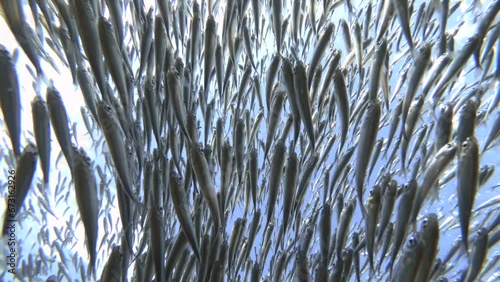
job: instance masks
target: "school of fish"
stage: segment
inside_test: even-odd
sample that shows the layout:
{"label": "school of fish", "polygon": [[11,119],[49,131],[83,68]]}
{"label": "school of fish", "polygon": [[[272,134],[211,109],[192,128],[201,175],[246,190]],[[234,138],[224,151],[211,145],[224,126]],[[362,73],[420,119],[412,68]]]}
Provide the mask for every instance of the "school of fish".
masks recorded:
{"label": "school of fish", "polygon": [[[22,0],[0,0],[1,15],[17,46],[10,50],[0,38],[1,165],[15,170],[15,213],[20,229],[35,233],[38,242],[24,242],[17,247],[30,255],[19,255],[15,276],[0,267],[0,281],[201,281],[392,281],[396,282],[455,281],[500,281],[500,186],[498,173],[500,146],[500,1],[456,0],[236,0]],[[57,87],[52,74],[66,72],[84,105],[78,105],[83,125],[76,123],[67,90]],[[20,77],[20,57],[24,57],[36,95],[29,106],[21,102],[29,86]],[[2,236],[6,239],[9,210],[4,210]],[[77,137],[82,130],[92,146],[81,146]],[[31,112],[32,128],[23,127],[24,112]],[[83,252],[72,251],[77,241],[86,243]],[[4,177],[0,192],[7,196],[7,181]],[[30,228],[29,221],[37,222],[42,228]],[[64,223],[61,228],[50,224],[55,220]]]}

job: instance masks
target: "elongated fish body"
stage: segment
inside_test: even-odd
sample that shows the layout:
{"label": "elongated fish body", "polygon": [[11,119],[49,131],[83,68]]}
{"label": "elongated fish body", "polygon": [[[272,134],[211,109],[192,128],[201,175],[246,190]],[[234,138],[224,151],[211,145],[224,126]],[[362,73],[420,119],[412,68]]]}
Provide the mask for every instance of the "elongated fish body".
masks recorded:
{"label": "elongated fish body", "polygon": [[471,219],[473,206],[478,188],[479,170],[479,150],[476,138],[475,137],[467,137],[467,139],[462,142],[457,165],[457,179],[458,181],[457,186],[458,206],[461,232],[465,250],[468,250],[468,245],[469,223]]}
{"label": "elongated fish body", "polygon": [[275,208],[277,199],[282,177],[282,172],[285,162],[286,147],[283,141],[279,140],[275,145],[272,156],[271,164],[271,168],[269,180],[269,186],[268,190],[269,192],[267,210],[268,217],[267,218],[266,227],[270,223],[273,216],[273,212]]}
{"label": "elongated fish body", "polygon": [[491,25],[495,19],[500,10],[500,1],[496,0],[497,1],[493,1],[483,13],[483,17],[477,26],[476,30],[474,34],[478,37],[479,40],[477,48],[474,51],[474,59],[477,67],[481,64],[480,58],[480,54],[483,41]]}
{"label": "elongated fish body", "polygon": [[476,103],[472,98],[466,101],[465,105],[461,107],[458,114],[459,116],[458,125],[456,133],[455,140],[459,146],[469,137],[473,136],[475,131],[476,117],[477,119],[476,110]]}
{"label": "elongated fish body", "polygon": [[422,183],[421,183],[414,201],[410,221],[414,223],[428,193],[431,188],[436,181],[439,176],[444,170],[448,165],[454,157],[457,150],[457,146],[452,141],[444,146],[439,150],[431,161],[427,166],[426,170],[424,171]]}
{"label": "elongated fish body", "polygon": [[296,62],[294,69],[294,80],[295,98],[300,115],[310,141],[313,151],[315,147],[315,140],[314,129],[312,119],[310,102],[309,93],[307,86],[306,73],[304,64],[300,60]]}
{"label": "elongated fish body", "polygon": [[50,173],[50,166],[51,142],[50,138],[51,134],[50,131],[50,119],[46,103],[40,96],[36,96],[31,103],[33,121],[34,133],[39,155],[40,156],[41,166],[44,177],[44,184],[48,185]]}
{"label": "elongated fish body", "polygon": [[105,266],[102,272],[101,276],[100,281],[105,282],[109,282],[113,281],[114,282],[118,281],[119,282],[121,281],[123,269],[122,264],[123,255],[120,247],[121,246],[117,245],[113,247]]}
{"label": "elongated fish body", "polygon": [[178,122],[181,130],[185,135],[186,138],[191,139],[186,126],[187,124],[187,118],[186,107],[182,99],[182,91],[181,84],[180,75],[174,68],[170,68],[167,75],[168,90],[171,107]]}
{"label": "elongated fish body", "polygon": [[210,82],[211,72],[214,65],[215,58],[216,40],[216,23],[213,16],[209,16],[206,21],[205,34],[204,60],[204,71],[203,69],[204,77],[204,89],[205,91],[204,96],[206,100],[207,98],[208,92],[210,88],[209,86]]}
{"label": "elongated fish body", "polygon": [[485,227],[481,227],[478,232],[474,240],[473,246],[470,258],[471,258],[471,262],[469,265],[464,281],[469,282],[475,281],[482,268],[484,262],[488,251],[488,232]]}
{"label": "elongated fish body", "polygon": [[425,216],[421,224],[419,232],[420,238],[422,241],[424,248],[423,247],[422,259],[415,280],[416,282],[420,282],[429,281],[436,257],[438,249],[439,237],[439,224],[437,214],[432,213]]}
{"label": "elongated fish body", "polygon": [[275,35],[275,41],[277,49],[278,54],[279,53],[281,52],[282,38],[282,1],[280,0],[272,0],[272,10],[273,28]]}
{"label": "elongated fish body", "polygon": [[83,148],[78,149],[73,146],[73,177],[75,186],[76,198],[82,221],[84,225],[88,250],[90,258],[90,267],[92,267],[92,271],[95,271],[97,238],[98,230],[98,209],[97,186],[95,179],[93,166],[89,157]]}
{"label": "elongated fish body", "polygon": [[[430,95],[433,100],[435,106],[441,97],[444,91],[445,87],[449,84],[453,77],[461,71],[465,66],[471,56],[478,46],[479,42],[479,38],[475,35],[472,35],[467,41],[465,45],[462,49],[452,61],[439,81],[438,81]],[[426,94],[424,91],[424,95]]]}
{"label": "elongated fish body", "polygon": [[[2,230],[2,236],[7,236],[10,221],[17,220],[17,216],[29,192],[36,168],[38,157],[37,148],[33,143],[29,143],[23,150],[17,162],[15,171],[8,172],[12,175],[8,179],[15,182],[15,196],[9,196],[7,200],[8,204],[6,208],[4,222]],[[12,208],[16,209],[12,212]]]}
{"label": "elongated fish body", "polygon": [[114,28],[110,21],[101,15],[98,20],[98,30],[101,46],[106,64],[107,65],[114,82],[119,93],[120,99],[124,108],[128,111],[130,108],[129,94],[126,82],[126,78],[123,66],[121,53],[119,44],[116,37]]}
{"label": "elongated fish body", "polygon": [[363,213],[363,216],[366,216],[366,212],[364,208],[362,196],[363,196],[363,188],[369,162],[374,145],[376,141],[380,119],[381,113],[380,103],[377,99],[370,102],[367,107],[358,143],[356,166],[356,187],[357,197]]}
{"label": "elongated fish body", "polygon": [[89,0],[74,0],[74,7],[76,12],[76,21],[78,30],[84,50],[92,69],[103,99],[107,102],[108,96],[106,85],[106,77],[102,60],[103,56],[101,48],[97,25],[98,19],[98,15],[95,13]]}
{"label": "elongated fish body", "polygon": [[448,104],[444,104],[441,111],[441,115],[439,116],[438,121],[436,128],[434,150],[437,152],[445,145],[450,141],[452,127],[453,111],[453,107]]}
{"label": "elongated fish body", "polygon": [[200,189],[207,204],[211,213],[214,224],[215,231],[218,231],[221,224],[221,218],[218,201],[215,190],[215,185],[212,178],[204,153],[200,144],[192,142],[189,154],[192,159],[192,167],[197,180],[200,186]]}
{"label": "elongated fish body", "polygon": [[380,212],[380,222],[377,235],[377,243],[381,240],[383,234],[391,218],[397,196],[397,191],[398,185],[395,180],[391,180],[387,185],[386,190],[385,188],[382,196],[382,200]]}
{"label": "elongated fish body", "polygon": [[431,53],[431,45],[427,44],[420,48],[419,53],[415,61],[415,65],[413,69],[412,75],[410,77],[408,81],[407,94],[403,97],[402,119],[403,125],[406,121],[406,118],[409,111],[410,106],[416,92],[426,70],[426,67],[429,61]]}
{"label": "elongated fish body", "polygon": [[398,204],[396,220],[394,228],[394,233],[393,246],[391,256],[391,269],[393,268],[397,254],[398,254],[404,239],[407,232],[408,221],[409,221],[411,214],[413,201],[416,193],[417,185],[416,181],[413,179],[406,183],[403,187],[403,191],[401,197]]}
{"label": "elongated fish body", "polygon": [[317,68],[330,41],[334,30],[334,26],[333,23],[328,23],[316,46],[314,50],[314,53],[311,61],[309,65],[309,69],[308,73],[307,80],[308,89],[310,89],[314,73],[315,73],[316,69]]}
{"label": "elongated fish body", "polygon": [[9,52],[3,45],[0,45],[0,83],[2,86],[0,92],[0,105],[7,128],[15,156],[20,156],[21,152],[20,150],[21,128],[21,116],[20,93],[19,83],[15,65]]}
{"label": "elongated fish body", "polygon": [[136,204],[140,204],[133,191],[133,183],[131,177],[131,172],[129,164],[125,142],[125,133],[122,131],[114,110],[103,101],[98,101],[98,112],[101,129],[108,145],[114,165],[121,183],[128,197],[130,197]]}
{"label": "elongated fish body", "polygon": [[395,273],[392,274],[391,281],[393,282],[414,281],[416,275],[417,275],[420,263],[421,263],[424,246],[423,242],[416,236],[412,236],[406,244],[398,263],[395,267]]}
{"label": "elongated fish body", "polygon": [[370,271],[373,272],[374,270],[374,265],[373,258],[375,250],[375,241],[376,229],[378,220],[378,216],[381,202],[380,186],[377,185],[370,191],[370,195],[368,199],[367,208],[368,212],[366,220],[365,219],[366,225],[366,233],[365,237],[366,247],[370,264]]}
{"label": "elongated fish body", "polygon": [[342,150],[346,140],[348,131],[349,119],[350,114],[349,103],[349,98],[345,81],[344,77],[341,71],[337,70],[334,75],[333,81],[334,85],[334,95],[337,105],[338,103],[339,114],[341,122],[341,140],[339,150],[340,151]]}
{"label": "elongated fish body", "polygon": [[275,138],[274,137],[275,134],[281,119],[281,114],[283,109],[284,99],[285,92],[281,89],[277,88],[273,96],[272,106],[269,115],[267,127],[267,131],[266,146],[264,154],[264,159],[266,158],[271,147],[272,143]]}
{"label": "elongated fish body", "polygon": [[47,87],[46,98],[50,120],[55,134],[59,144],[68,164],[69,168],[71,169],[73,164],[72,159],[72,155],[71,140],[69,132],[69,122],[65,106],[63,102],[60,94],[53,86],[48,88]]}

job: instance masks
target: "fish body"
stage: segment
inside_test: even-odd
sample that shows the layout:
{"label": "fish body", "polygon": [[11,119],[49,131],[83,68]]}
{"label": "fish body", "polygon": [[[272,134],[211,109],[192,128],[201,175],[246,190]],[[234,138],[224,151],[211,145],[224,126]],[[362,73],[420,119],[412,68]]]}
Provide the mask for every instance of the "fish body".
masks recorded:
{"label": "fish body", "polygon": [[377,100],[373,100],[368,104],[364,118],[358,143],[355,178],[357,197],[362,208],[363,216],[366,216],[366,211],[364,208],[362,196],[363,196],[363,191],[366,173],[367,173],[369,162],[374,145],[376,141],[381,113],[380,102]]}
{"label": "fish body", "polygon": [[13,150],[15,156],[20,156],[21,152],[20,148],[21,130],[21,116],[20,93],[19,82],[14,61],[5,46],[0,45],[0,83],[2,86],[0,92],[0,105],[3,115],[5,123],[6,123]]}
{"label": "fish body", "polygon": [[93,166],[91,160],[87,154],[82,148],[78,149],[73,146],[73,176],[77,202],[81,218],[84,225],[88,251],[90,258],[90,262],[89,267],[91,267],[93,272],[95,272],[97,254],[96,251],[98,228],[98,209],[97,186],[95,179]]}
{"label": "fish body", "polygon": [[2,232],[2,236],[6,236],[8,234],[9,226],[9,222],[16,221],[17,219],[17,215],[22,207],[30,189],[36,168],[38,157],[37,148],[33,143],[29,143],[23,150],[18,160],[14,171],[10,170],[9,173],[9,187],[12,187],[13,181],[15,185],[14,195],[11,195],[11,191],[9,191],[9,195],[7,200],[7,204]]}
{"label": "fish body", "polygon": [[465,250],[468,250],[468,244],[469,224],[471,219],[474,202],[478,188],[479,172],[479,149],[475,137],[467,137],[467,139],[462,143],[458,159],[457,170],[457,192],[460,227]]}

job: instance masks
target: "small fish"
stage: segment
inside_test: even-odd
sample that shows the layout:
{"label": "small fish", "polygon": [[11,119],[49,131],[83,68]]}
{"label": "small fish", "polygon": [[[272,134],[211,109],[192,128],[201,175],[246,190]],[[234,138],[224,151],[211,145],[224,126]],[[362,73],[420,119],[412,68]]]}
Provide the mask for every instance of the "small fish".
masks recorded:
{"label": "small fish", "polygon": [[439,237],[439,224],[437,214],[432,213],[425,216],[421,224],[419,232],[419,237],[422,241],[423,245],[422,257],[415,280],[415,281],[420,282],[429,281],[436,257],[438,249]]}
{"label": "small fish", "polygon": [[336,255],[341,258],[342,249],[343,249],[349,232],[349,228],[354,211],[356,200],[352,199],[347,204],[342,211],[339,221],[336,233],[335,242]]}
{"label": "small fish", "polygon": [[343,148],[347,135],[349,123],[350,110],[349,107],[349,99],[346,85],[344,77],[341,71],[338,68],[333,77],[334,89],[334,96],[339,109],[339,114],[341,122],[341,138],[340,145],[338,151],[340,152]]}
{"label": "small fish", "polygon": [[266,227],[270,223],[273,216],[273,212],[275,208],[282,177],[282,173],[285,161],[286,149],[285,145],[282,140],[278,140],[274,147],[272,156],[268,190],[269,192],[267,210],[267,216]]}
{"label": "small fish", "polygon": [[170,192],[172,197],[172,201],[177,217],[179,220],[181,227],[189,242],[193,251],[199,261],[201,259],[200,254],[199,246],[196,237],[193,224],[189,210],[189,203],[182,185],[182,179],[171,167],[170,178],[170,183],[171,187]]}
{"label": "small fish", "polygon": [[399,201],[398,205],[396,222],[394,228],[394,235],[393,246],[391,256],[391,272],[394,266],[395,261],[407,232],[408,221],[409,221],[411,214],[413,201],[416,193],[417,185],[416,181],[412,179],[402,187],[402,193],[401,198]]}
{"label": "small fish", "polygon": [[121,129],[116,112],[108,105],[102,101],[98,101],[98,113],[100,126],[106,141],[119,179],[128,197],[134,201],[139,207],[143,207],[136,197],[133,191],[133,182],[131,178],[131,171],[127,155],[125,140],[125,134]]}
{"label": "small fish", "polygon": [[367,214],[367,218],[365,218],[366,227],[366,231],[365,237],[366,247],[370,264],[370,273],[374,273],[374,266],[373,257],[375,250],[375,241],[376,229],[378,220],[378,216],[381,202],[380,187],[381,186],[375,185],[371,191],[370,190],[370,195],[368,199],[367,208],[368,213]]}
{"label": "small fish", "polygon": [[436,128],[435,141],[434,146],[434,150],[437,152],[445,145],[450,141],[452,127],[453,111],[453,107],[447,103],[442,106],[440,117],[439,115],[438,122]]}
{"label": "small fish", "polygon": [[450,142],[444,146],[439,150],[431,161],[427,166],[423,174],[423,178],[422,182],[419,186],[418,192],[413,203],[412,211],[411,215],[410,220],[413,224],[415,222],[418,214],[429,191],[437,180],[439,176],[444,170],[448,165],[454,157],[457,150],[457,146],[454,142]]}
{"label": "small fish", "polygon": [[189,150],[189,154],[192,160],[191,164],[195,175],[198,182],[200,186],[200,189],[207,204],[211,213],[215,231],[218,231],[221,225],[221,218],[218,201],[216,196],[215,187],[202,147],[199,143],[192,143]]}
{"label": "small fish", "polygon": [[78,149],[73,146],[73,177],[77,202],[80,213],[81,219],[84,225],[88,251],[90,258],[89,269],[90,267],[94,276],[97,256],[96,250],[98,227],[98,208],[97,187],[93,167],[91,160],[83,148]]}
{"label": "small fish", "polygon": [[381,112],[379,100],[375,99],[368,104],[360,134],[357,153],[356,172],[355,171],[356,179],[356,188],[357,196],[362,212],[364,218],[367,214],[363,204],[363,191],[366,173],[373,148],[376,141]]}
{"label": "small fish", "polygon": [[111,93],[107,94],[106,81],[106,77],[102,61],[103,55],[102,51],[100,47],[101,45],[99,37],[97,24],[98,22],[98,15],[94,10],[89,0],[74,0],[74,9],[79,13],[75,13],[78,33],[82,42],[83,48],[91,66],[93,72],[102,96],[103,100],[108,101],[108,97]]}
{"label": "small fish", "polygon": [[483,266],[488,250],[487,244],[488,240],[488,232],[485,227],[481,227],[477,233],[477,235],[474,240],[472,251],[470,257],[470,261],[471,261],[467,270],[466,277],[463,281],[470,282],[475,281]]}
{"label": "small fish", "polygon": [[277,53],[281,53],[282,39],[282,1],[280,0],[273,0],[271,1],[272,9],[272,18],[273,28],[275,35],[275,41],[277,49]]}
{"label": "small fish", "polygon": [[267,134],[266,145],[264,155],[264,162],[267,157],[269,151],[271,147],[277,129],[281,119],[281,114],[283,109],[284,103],[284,97],[285,93],[282,88],[281,90],[278,86],[274,92],[272,106],[269,114],[267,128]]}
{"label": "small fish", "polygon": [[9,52],[4,45],[0,45],[0,82],[2,86],[2,90],[0,92],[0,106],[2,110],[5,123],[6,123],[15,157],[19,157],[21,153],[20,149],[21,129],[21,107],[19,82],[14,61]]}
{"label": "small fish", "polygon": [[382,196],[382,203],[380,211],[380,218],[377,236],[377,242],[380,242],[386,228],[390,221],[391,217],[394,207],[397,196],[397,191],[398,185],[395,180],[391,180],[386,187]]}
{"label": "small fish", "polygon": [[44,177],[44,183],[47,187],[49,181],[50,171],[50,159],[51,149],[50,138],[51,134],[50,129],[50,119],[46,103],[40,96],[36,96],[31,103],[34,132],[34,133],[39,156],[40,156],[41,166]]}
{"label": "small fish", "polygon": [[414,281],[418,271],[420,265],[422,260],[422,256],[424,249],[424,245],[422,241],[416,236],[412,236],[408,241],[398,263],[395,267],[395,272],[391,277],[391,281],[395,282],[404,281]]}
{"label": "small fish", "polygon": [[123,254],[122,253],[119,245],[115,245],[112,249],[111,253],[102,272],[101,276],[100,281],[121,281],[122,273],[123,272],[122,265]]}
{"label": "small fish", "polygon": [[52,127],[56,136],[58,142],[64,155],[70,169],[71,170],[73,164],[72,157],[71,139],[68,126],[69,122],[68,117],[65,106],[63,102],[60,94],[57,89],[55,89],[53,85],[47,88],[46,97],[49,115]]}
{"label": "small fish", "polygon": [[457,165],[457,189],[458,205],[460,224],[461,233],[465,249],[468,250],[468,243],[469,225],[471,218],[471,214],[478,188],[479,162],[479,151],[477,142],[474,137],[469,137],[463,142],[462,142]]}
{"label": "small fish", "polygon": [[17,216],[21,208],[22,207],[30,189],[35,172],[38,158],[37,148],[33,143],[29,143],[23,150],[18,160],[14,171],[10,170],[9,173],[9,185],[15,184],[15,195],[13,196],[9,195],[7,201],[4,222],[2,230],[2,236],[6,236],[10,227],[9,226],[10,222],[18,220]]}
{"label": "small fish", "polygon": [[499,111],[496,116],[492,126],[484,142],[482,153],[484,153],[492,143],[495,140],[499,137],[500,133],[500,111]]}
{"label": "small fish", "polygon": [[307,84],[308,88],[310,90],[313,76],[317,68],[330,41],[334,30],[334,26],[333,23],[328,23],[325,28],[324,32],[320,37],[316,46],[314,50],[313,56],[309,65],[307,80]]}
{"label": "small fish", "polygon": [[309,97],[309,92],[307,86],[307,81],[305,67],[302,61],[298,60],[295,65],[293,70],[294,74],[294,79],[295,99],[299,110],[300,116],[305,128],[311,144],[310,143],[311,147],[314,151],[315,145],[315,140],[314,129],[312,119],[310,102]]}

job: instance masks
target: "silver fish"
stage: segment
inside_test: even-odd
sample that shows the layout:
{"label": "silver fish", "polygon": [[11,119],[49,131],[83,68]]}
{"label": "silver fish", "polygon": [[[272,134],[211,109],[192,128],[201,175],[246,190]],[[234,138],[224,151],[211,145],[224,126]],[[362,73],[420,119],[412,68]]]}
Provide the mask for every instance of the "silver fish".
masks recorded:
{"label": "silver fish", "polygon": [[36,168],[38,157],[37,148],[33,143],[29,143],[23,150],[17,162],[15,170],[9,170],[8,183],[11,188],[15,184],[15,195],[12,195],[12,188],[9,189],[9,195],[7,199],[7,204],[2,232],[2,236],[6,236],[13,221],[17,221],[17,216],[29,192]]}
{"label": "silver fish", "polygon": [[479,163],[479,151],[477,142],[475,137],[469,137],[463,142],[462,142],[457,165],[457,188],[458,206],[460,222],[461,233],[465,249],[468,250],[468,244],[469,224],[471,217],[472,208],[473,208],[478,187]]}
{"label": "silver fish", "polygon": [[0,82],[2,86],[2,90],[0,92],[0,105],[2,110],[5,123],[6,123],[13,150],[15,156],[19,157],[21,153],[20,149],[21,129],[21,116],[20,93],[19,83],[14,61],[5,46],[0,45]]}

